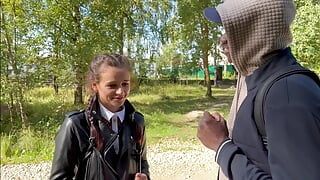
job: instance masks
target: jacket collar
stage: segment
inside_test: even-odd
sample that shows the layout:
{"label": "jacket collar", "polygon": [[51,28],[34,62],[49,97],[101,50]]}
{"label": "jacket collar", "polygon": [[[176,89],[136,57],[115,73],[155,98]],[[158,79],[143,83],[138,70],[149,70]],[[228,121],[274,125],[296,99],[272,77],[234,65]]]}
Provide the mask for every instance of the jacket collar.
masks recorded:
{"label": "jacket collar", "polygon": [[[96,97],[95,101],[92,106],[90,114],[91,113],[93,117],[93,118],[100,119],[104,118],[105,119],[102,115],[102,114],[99,103],[98,99]],[[129,118],[130,120],[132,115],[135,111],[135,109],[132,105],[127,99],[124,104],[125,113],[124,116],[124,120]],[[107,118],[106,120],[108,120]]]}
{"label": "jacket collar", "polygon": [[122,107],[120,111],[114,113],[110,111],[110,110],[105,107],[99,102],[100,112],[102,117],[103,117],[110,122],[111,118],[116,114],[118,118],[119,118],[121,122],[123,122],[125,117],[125,106]]}

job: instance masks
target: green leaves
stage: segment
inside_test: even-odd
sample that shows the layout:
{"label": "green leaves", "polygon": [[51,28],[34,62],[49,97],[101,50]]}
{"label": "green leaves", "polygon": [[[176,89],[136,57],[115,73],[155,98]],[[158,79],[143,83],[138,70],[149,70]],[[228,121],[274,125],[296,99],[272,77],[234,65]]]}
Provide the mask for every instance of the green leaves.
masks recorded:
{"label": "green leaves", "polygon": [[314,70],[319,74],[320,72],[320,3],[315,3],[311,0],[300,0],[295,2],[299,5],[297,11],[296,19],[292,27],[294,40],[293,41],[293,51],[297,58],[301,63],[301,64]]}
{"label": "green leaves", "polygon": [[[127,1],[110,0],[106,1],[96,0],[78,0],[74,1],[64,0],[17,0],[13,1],[3,0],[1,4],[1,81],[1,86],[7,100],[12,90],[14,81],[22,89],[35,87],[51,81],[53,76],[57,77],[57,83],[61,86],[82,85],[88,64],[94,54],[105,52],[116,52],[125,54],[135,61],[137,72],[142,75],[161,75],[168,68],[175,69],[178,63],[179,72],[174,71],[175,75],[181,76],[194,68],[198,68],[199,60],[206,61],[206,57],[211,53],[217,60],[221,59],[216,52],[217,38],[220,34],[219,26],[206,20],[203,16],[203,8],[211,6],[216,6],[221,0],[194,1],[190,0],[161,0],[157,1],[137,0]],[[320,15],[319,0],[296,0],[297,7],[297,15],[296,20],[292,28],[294,37],[293,48],[294,53],[302,64],[320,73],[320,33]],[[19,79],[11,79],[14,77],[22,77]]]}

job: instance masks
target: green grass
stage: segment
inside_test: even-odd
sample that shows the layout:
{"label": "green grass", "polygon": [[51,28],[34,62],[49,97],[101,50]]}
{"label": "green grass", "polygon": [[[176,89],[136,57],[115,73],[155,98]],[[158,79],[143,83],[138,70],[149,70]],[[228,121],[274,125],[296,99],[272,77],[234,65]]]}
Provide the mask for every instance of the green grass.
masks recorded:
{"label": "green grass", "polygon": [[154,86],[152,87],[148,86],[140,88],[139,92],[130,96],[129,100],[134,104],[136,108],[144,114],[147,126],[148,143],[151,144],[156,143],[163,138],[177,138],[184,141],[192,141],[195,137],[196,134],[197,120],[186,118],[186,114],[196,110],[201,111],[205,110],[212,111],[218,111],[226,117],[228,113],[231,103],[234,91],[233,89],[223,89],[213,88],[213,94],[214,98],[209,98],[204,96],[206,90],[205,87],[199,86],[169,85],[164,86]]}
{"label": "green grass", "polygon": [[1,136],[1,164],[17,163],[38,162],[45,161],[51,159],[54,146],[54,138],[53,134],[46,133],[48,134],[41,133],[37,134],[37,132],[29,129],[27,129],[15,134],[11,134],[7,135],[3,134]]}
{"label": "green grass", "polygon": [[[213,94],[214,98],[208,98],[204,96],[206,90],[205,87],[195,85],[191,86],[172,85],[171,84],[158,86],[142,86],[130,95],[129,99],[133,104],[137,110],[144,114],[147,128],[147,140],[149,145],[155,144],[164,140],[173,138],[181,141],[196,142],[197,119],[193,119],[187,118],[186,114],[192,111],[201,111],[205,110],[212,111],[218,111],[226,117],[230,107],[234,90],[227,88],[213,88]],[[8,119],[1,120],[1,164],[50,161],[52,159],[55,135],[64,118],[64,113],[77,109],[83,109],[85,105],[81,106],[73,106],[73,95],[71,89],[61,89],[59,94],[55,95],[52,88],[37,88],[27,92],[25,97],[27,100],[26,110],[30,126],[25,130],[21,130],[21,125],[18,120],[12,122]]]}

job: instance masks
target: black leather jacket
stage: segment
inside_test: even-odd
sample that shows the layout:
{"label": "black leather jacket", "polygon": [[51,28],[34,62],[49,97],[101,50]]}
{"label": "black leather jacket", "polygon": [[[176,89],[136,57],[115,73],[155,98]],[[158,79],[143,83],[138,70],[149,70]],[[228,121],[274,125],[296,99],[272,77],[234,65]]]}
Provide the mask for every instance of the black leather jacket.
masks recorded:
{"label": "black leather jacket", "polygon": [[[86,156],[90,144],[89,140],[90,136],[90,129],[89,124],[86,118],[87,117],[85,111],[81,111],[79,112],[69,113],[66,117],[56,137],[56,143],[50,178],[51,180],[56,179],[91,179],[86,177],[85,178],[86,170],[88,170]],[[137,121],[144,122],[142,114],[136,112],[131,104],[127,100],[125,103],[125,119],[123,123],[122,129],[119,134],[120,136],[120,144],[122,144],[119,154],[115,157],[112,153],[113,148],[108,148],[113,145],[108,143],[101,154],[107,162],[108,166],[107,170],[103,173],[111,173],[115,180],[127,180],[134,179],[135,173],[139,172],[140,168],[140,160],[139,153],[137,153],[137,144],[134,138],[132,125]],[[146,174],[149,179],[149,166],[146,157],[146,140],[144,134],[141,149],[141,172]],[[115,135],[111,129],[107,128],[109,131],[103,131],[103,138],[109,143]],[[102,128],[99,113],[94,117],[98,119],[100,129]],[[113,160],[113,162],[108,162],[109,160]],[[106,153],[108,157],[105,157]]]}

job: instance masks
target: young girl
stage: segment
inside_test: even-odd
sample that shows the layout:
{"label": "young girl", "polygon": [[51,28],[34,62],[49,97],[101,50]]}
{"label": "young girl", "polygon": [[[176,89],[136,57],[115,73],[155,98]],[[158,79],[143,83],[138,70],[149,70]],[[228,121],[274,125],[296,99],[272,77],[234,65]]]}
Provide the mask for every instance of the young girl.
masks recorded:
{"label": "young girl", "polygon": [[145,180],[149,179],[149,166],[146,157],[146,147],[143,115],[136,111],[127,99],[130,91],[130,76],[131,70],[129,62],[126,57],[116,54],[110,55],[99,55],[94,58],[90,65],[87,79],[88,88],[92,94],[87,107],[84,111],[69,113],[57,134],[55,150],[50,179],[73,179],[130,180]]}

